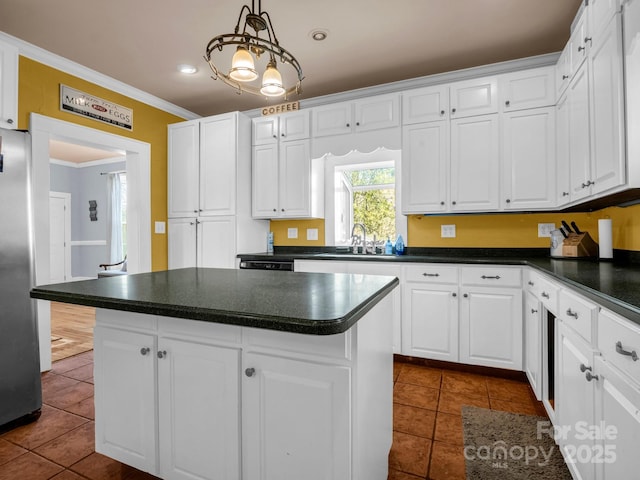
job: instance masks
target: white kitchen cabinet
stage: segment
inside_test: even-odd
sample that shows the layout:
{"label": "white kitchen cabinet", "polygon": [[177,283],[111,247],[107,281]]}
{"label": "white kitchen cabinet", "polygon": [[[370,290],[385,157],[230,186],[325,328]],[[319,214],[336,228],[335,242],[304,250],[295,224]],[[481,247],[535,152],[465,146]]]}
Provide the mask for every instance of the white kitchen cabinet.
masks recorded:
{"label": "white kitchen cabinet", "polygon": [[349,262],[339,261],[334,261],[304,260],[296,259],[294,262],[294,271],[298,272],[317,273],[348,273]]}
{"label": "white kitchen cabinet", "polygon": [[18,113],[18,48],[5,42],[0,42],[0,127],[11,129],[16,129],[18,125],[17,117]]}
{"label": "white kitchen cabinet", "polygon": [[98,324],[94,330],[95,380],[95,430],[96,436],[95,451],[147,472],[156,473],[158,460],[157,456],[156,411],[156,392],[157,388],[156,371],[156,337],[151,334],[121,329],[103,327]]}
{"label": "white kitchen cabinet", "polygon": [[556,131],[554,106],[503,113],[502,118],[502,201],[504,210],[529,210],[552,209],[556,202],[556,166],[555,147]]}
{"label": "white kitchen cabinet", "polygon": [[226,216],[224,217],[209,217],[169,219],[168,226],[168,265],[169,269],[194,267],[215,268],[235,268],[235,258],[237,254],[237,220],[235,216]]}
{"label": "white kitchen cabinet", "polygon": [[189,217],[185,218],[169,218],[167,230],[168,236],[168,269],[195,267],[197,265],[197,227],[196,222],[200,221],[196,218]]}
{"label": "white kitchen cabinet", "polygon": [[556,149],[555,153],[556,159],[556,176],[555,180],[556,196],[556,205],[559,207],[571,202],[570,152],[569,104],[567,95],[562,95],[558,100],[556,107],[556,128],[555,143]]}
{"label": "white kitchen cabinet", "polygon": [[567,89],[569,126],[569,150],[571,185],[571,202],[588,197],[590,193],[590,147],[589,134],[590,130],[589,111],[589,82],[587,65],[583,64],[573,77]]}
{"label": "white kitchen cabinet", "polygon": [[251,352],[245,355],[244,361],[242,418],[244,430],[243,441],[243,478],[247,480],[292,478],[318,479],[334,478],[338,479],[351,478],[351,452],[349,438],[352,414],[350,402],[344,400],[350,397],[350,368],[296,360]]}
{"label": "white kitchen cabinet", "polygon": [[556,425],[561,433],[556,440],[574,477],[584,480],[589,480],[595,478],[595,464],[589,461],[581,461],[582,457],[590,460],[595,453],[594,446],[594,440],[583,434],[583,429],[594,426],[594,403],[595,383],[599,380],[593,369],[594,365],[594,354],[591,345],[560,321],[557,330],[558,336],[556,349],[558,372],[556,395]]}
{"label": "white kitchen cabinet", "polygon": [[400,126],[400,103],[398,94],[390,94],[388,95],[380,95],[351,102],[345,102],[316,107],[312,111],[312,137],[318,137],[348,134],[395,127]]}
{"label": "white kitchen cabinet", "polygon": [[600,461],[596,466],[596,479],[609,479],[628,478],[632,472],[640,472],[640,455],[638,455],[638,444],[640,440],[640,385],[632,381],[626,376],[624,371],[616,369],[612,364],[607,361],[607,357],[596,357],[594,369],[597,373],[599,380],[595,382],[595,425],[600,426],[600,432],[596,442],[595,454]]}
{"label": "white kitchen cabinet", "polygon": [[451,188],[450,192],[451,204],[450,210],[454,212],[487,211],[495,211],[499,209],[500,169],[499,118],[497,114],[493,114],[451,120]]}
{"label": "white kitchen cabinet", "polygon": [[458,273],[456,267],[429,264],[419,265],[407,265],[405,273],[406,283],[402,286],[403,292],[403,346],[402,353],[406,355],[453,362],[459,362],[459,351],[458,347],[459,329]]}
{"label": "white kitchen cabinet", "polygon": [[277,115],[267,116],[254,119],[253,124],[253,145],[260,145],[278,143],[279,140],[297,140],[309,138],[310,132],[309,111],[301,111]]}
{"label": "white kitchen cabinet", "polygon": [[408,125],[403,127],[402,182],[402,214],[433,212],[445,212],[449,207],[448,197],[449,169],[449,121],[435,121],[433,122]]}
{"label": "white kitchen cabinet", "polygon": [[162,355],[158,360],[158,417],[160,476],[166,479],[195,480],[239,479],[241,466],[240,451],[240,388],[239,384],[240,358],[240,349],[204,344],[172,338],[159,337],[158,352]]}
{"label": "white kitchen cabinet", "polygon": [[195,217],[199,214],[199,150],[200,132],[199,121],[195,120],[168,125],[168,218]]}
{"label": "white kitchen cabinet", "polygon": [[618,14],[621,10],[621,4],[625,0],[589,0],[588,5],[588,33],[590,37],[597,36],[605,28],[617,12]]}
{"label": "white kitchen cabinet", "polygon": [[574,20],[572,27],[571,34],[568,43],[570,74],[571,79],[578,71],[587,57],[588,40],[588,24],[587,20],[586,7],[581,6],[581,9]]}
{"label": "white kitchen cabinet", "polygon": [[402,96],[403,103],[402,114],[402,125],[408,125],[438,121],[449,120],[449,89],[448,85],[438,85],[431,87],[427,87],[413,90],[405,91]]}
{"label": "white kitchen cabinet", "polygon": [[564,94],[571,78],[570,51],[570,45],[568,42],[562,51],[560,56],[557,61],[555,68],[555,75],[556,97],[557,101]]}
{"label": "white kitchen cabinet", "polygon": [[525,297],[523,321],[524,325],[523,330],[525,351],[524,352],[524,370],[537,399],[541,401],[542,389],[542,383],[541,379],[542,371],[542,310],[540,301],[530,292],[526,292]]}
{"label": "white kitchen cabinet", "polygon": [[458,118],[496,113],[498,112],[498,79],[494,76],[455,82],[450,85],[450,119]]}
{"label": "white kitchen cabinet", "polygon": [[499,93],[501,111],[506,112],[511,112],[524,109],[546,107],[554,105],[556,92],[554,79],[555,71],[555,66],[550,66],[546,67],[542,67],[504,74],[499,77],[498,89]]}

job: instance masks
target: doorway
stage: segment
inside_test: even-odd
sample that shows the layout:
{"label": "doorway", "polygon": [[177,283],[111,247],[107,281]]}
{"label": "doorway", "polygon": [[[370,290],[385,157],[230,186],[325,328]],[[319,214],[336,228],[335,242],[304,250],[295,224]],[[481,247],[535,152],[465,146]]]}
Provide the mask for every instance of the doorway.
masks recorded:
{"label": "doorway", "polygon": [[[116,152],[124,152],[126,156],[126,168],[129,187],[127,197],[127,229],[128,271],[132,273],[147,272],[151,270],[150,168],[150,145],[144,142],[32,113],[30,117],[30,131],[32,139],[32,205],[35,245],[35,285],[43,285],[49,283],[50,275],[50,228],[49,209],[50,173],[49,148],[51,139]],[[41,370],[46,371],[51,369],[51,314],[50,301],[37,300],[37,311],[40,345]]]}

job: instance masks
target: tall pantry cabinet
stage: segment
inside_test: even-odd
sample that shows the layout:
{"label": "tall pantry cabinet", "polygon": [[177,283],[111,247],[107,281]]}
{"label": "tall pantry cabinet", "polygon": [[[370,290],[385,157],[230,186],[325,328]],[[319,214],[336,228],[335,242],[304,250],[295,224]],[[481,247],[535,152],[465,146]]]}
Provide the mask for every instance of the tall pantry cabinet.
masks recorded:
{"label": "tall pantry cabinet", "polygon": [[251,219],[251,119],[238,112],[224,114],[170,125],[168,132],[168,265],[170,269],[192,267],[234,268],[238,252],[264,252],[269,225],[267,221]]}

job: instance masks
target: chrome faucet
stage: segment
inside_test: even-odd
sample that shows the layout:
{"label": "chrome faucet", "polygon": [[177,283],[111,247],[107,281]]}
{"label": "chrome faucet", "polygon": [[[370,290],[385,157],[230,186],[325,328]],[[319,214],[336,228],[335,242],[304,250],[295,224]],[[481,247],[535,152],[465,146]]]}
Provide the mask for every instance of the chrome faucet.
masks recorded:
{"label": "chrome faucet", "polygon": [[367,253],[366,248],[367,248],[366,237],[366,227],[361,223],[354,223],[351,233],[351,237],[352,245],[354,248],[354,253],[357,253],[357,245],[356,238],[354,234],[356,227],[360,227],[363,233],[363,253]]}

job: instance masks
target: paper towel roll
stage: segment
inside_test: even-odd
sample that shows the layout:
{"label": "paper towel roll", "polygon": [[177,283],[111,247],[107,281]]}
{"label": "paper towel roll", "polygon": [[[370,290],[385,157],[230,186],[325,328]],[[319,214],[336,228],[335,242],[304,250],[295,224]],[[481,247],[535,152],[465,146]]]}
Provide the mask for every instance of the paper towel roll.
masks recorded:
{"label": "paper towel roll", "polygon": [[613,258],[612,233],[612,223],[611,219],[599,219],[598,222],[599,246],[599,257],[602,259],[609,259]]}

